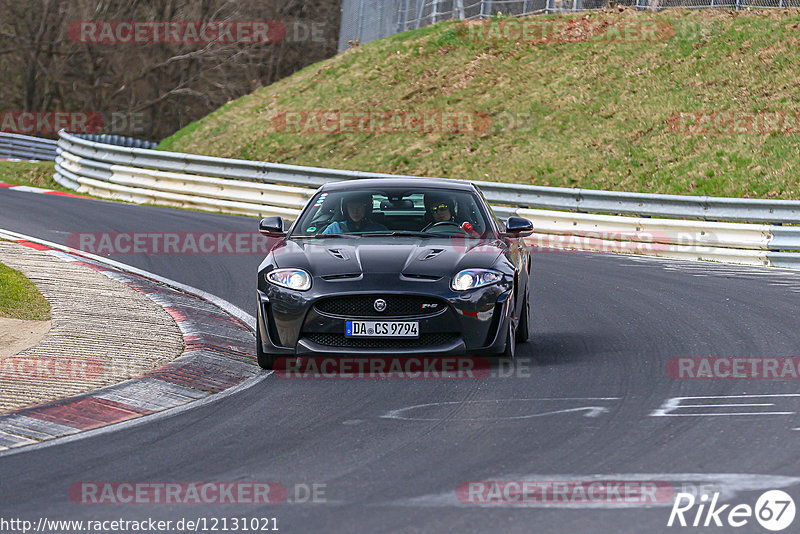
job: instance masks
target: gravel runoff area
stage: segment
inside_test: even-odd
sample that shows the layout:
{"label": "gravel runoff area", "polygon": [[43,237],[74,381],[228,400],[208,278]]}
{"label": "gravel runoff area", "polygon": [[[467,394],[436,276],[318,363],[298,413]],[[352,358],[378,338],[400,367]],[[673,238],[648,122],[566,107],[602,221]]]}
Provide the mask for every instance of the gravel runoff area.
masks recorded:
{"label": "gravel runoff area", "polygon": [[164,309],[141,293],[86,266],[68,262],[51,252],[37,250],[0,239],[0,262],[21,272],[33,282],[51,305],[50,329],[39,343],[16,354],[0,359],[0,413],[82,393],[137,377],[164,365],[181,355],[184,345],[182,334],[174,320]]}

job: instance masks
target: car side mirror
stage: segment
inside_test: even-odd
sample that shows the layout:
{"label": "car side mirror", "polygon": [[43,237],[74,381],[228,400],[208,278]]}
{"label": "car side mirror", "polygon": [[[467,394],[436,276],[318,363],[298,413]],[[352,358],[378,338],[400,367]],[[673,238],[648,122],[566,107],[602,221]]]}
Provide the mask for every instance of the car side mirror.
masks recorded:
{"label": "car side mirror", "polygon": [[270,237],[282,237],[285,235],[284,222],[281,216],[273,216],[271,217],[266,217],[260,220],[259,225],[259,232],[264,235]]}
{"label": "car side mirror", "polygon": [[505,235],[512,237],[517,237],[519,238],[526,237],[533,233],[533,224],[530,220],[520,217],[512,216],[507,219],[506,226]]}

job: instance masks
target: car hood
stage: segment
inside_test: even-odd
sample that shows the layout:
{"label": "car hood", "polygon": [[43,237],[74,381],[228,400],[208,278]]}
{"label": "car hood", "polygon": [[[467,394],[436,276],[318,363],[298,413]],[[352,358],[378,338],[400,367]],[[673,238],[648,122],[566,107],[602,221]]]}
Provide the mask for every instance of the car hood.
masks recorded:
{"label": "car hood", "polygon": [[303,268],[315,277],[324,277],[365,273],[395,273],[412,276],[436,277],[449,276],[462,269],[469,268],[491,268],[504,250],[502,243],[496,240],[483,240],[454,237],[441,237],[429,238],[405,236],[376,237],[357,236],[351,237],[304,239],[295,240],[289,239],[272,250],[274,265],[279,268]]}

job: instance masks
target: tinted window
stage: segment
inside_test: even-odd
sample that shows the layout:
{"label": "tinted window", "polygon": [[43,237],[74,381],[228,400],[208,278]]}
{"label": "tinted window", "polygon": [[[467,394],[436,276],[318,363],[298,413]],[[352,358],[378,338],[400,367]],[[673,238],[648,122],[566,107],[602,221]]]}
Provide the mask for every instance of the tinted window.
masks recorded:
{"label": "tinted window", "polygon": [[[491,228],[486,219],[486,214],[479,206],[480,200],[471,192],[416,188],[407,190],[379,190],[375,189],[351,190],[344,192],[328,192],[317,194],[293,229],[292,236],[313,236],[330,233],[420,232],[453,234],[463,223],[468,222],[475,233],[482,234]],[[364,220],[360,218],[359,204],[364,206]]]}

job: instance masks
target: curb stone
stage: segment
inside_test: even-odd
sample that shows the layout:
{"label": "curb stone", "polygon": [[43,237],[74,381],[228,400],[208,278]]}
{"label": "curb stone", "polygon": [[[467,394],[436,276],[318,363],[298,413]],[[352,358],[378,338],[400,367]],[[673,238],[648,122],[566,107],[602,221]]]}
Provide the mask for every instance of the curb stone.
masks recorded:
{"label": "curb stone", "polygon": [[64,260],[92,269],[141,293],[160,306],[174,319],[182,334],[185,348],[181,356],[169,363],[141,377],[79,395],[9,412],[0,416],[0,450],[27,445],[129,420],[199,400],[235,386],[260,373],[254,353],[255,338],[252,330],[242,321],[208,301],[137,274],[128,273],[93,260],[66,253],[44,245],[20,239],[12,239],[19,244],[49,253]]}

